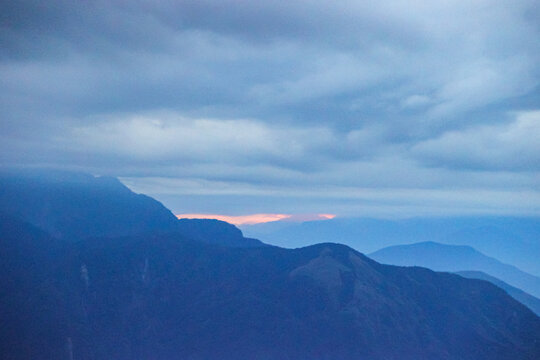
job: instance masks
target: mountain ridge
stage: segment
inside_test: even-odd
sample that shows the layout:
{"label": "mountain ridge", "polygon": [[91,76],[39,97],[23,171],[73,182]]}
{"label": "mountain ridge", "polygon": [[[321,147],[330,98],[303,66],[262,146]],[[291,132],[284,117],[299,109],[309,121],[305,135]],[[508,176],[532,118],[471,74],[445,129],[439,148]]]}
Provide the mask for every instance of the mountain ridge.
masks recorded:
{"label": "mountain ridge", "polygon": [[540,218],[531,216],[518,217],[514,216],[447,216],[445,217],[436,217],[393,219],[338,217],[329,220],[298,223],[279,222],[263,224],[241,226],[246,236],[258,238],[267,243],[290,248],[305,246],[311,243],[334,241],[335,239],[365,253],[371,253],[383,247],[426,241],[432,241],[452,245],[469,245],[489,256],[494,257],[506,263],[514,265],[527,272],[540,277],[540,263],[536,257],[540,252]]}
{"label": "mountain ridge", "polygon": [[[317,360],[370,358],[375,359],[534,359],[540,352],[540,318],[491,283],[415,267],[405,268],[379,264],[345,245],[325,243],[293,250],[274,247],[241,248],[216,245],[181,237],[177,234],[157,234],[153,236],[140,235],[100,241],[90,238],[77,242],[63,242],[63,249],[52,263],[45,260],[36,264],[42,272],[15,270],[39,284],[11,294],[11,305],[4,310],[15,314],[15,322],[31,316],[38,322],[23,324],[24,333],[33,334],[29,339],[16,331],[9,334],[11,348],[3,349],[13,359],[60,359],[65,357],[65,347],[69,344],[74,358],[85,359],[216,359],[235,360],[243,358]],[[16,311],[22,299],[30,306]],[[3,234],[4,241],[11,241],[9,234]]]}
{"label": "mountain ridge", "polygon": [[79,241],[86,237],[117,237],[143,234],[179,232],[202,241],[225,244],[232,246],[265,246],[258,240],[244,237],[241,231],[233,225],[217,220],[195,219],[178,219],[161,203],[147,195],[134,193],[116,178],[75,172],[43,170],[4,170],[0,174],[0,212],[11,214],[45,231],[54,237],[71,241]]}
{"label": "mountain ridge", "polygon": [[540,296],[540,278],[522,271],[514,266],[502,263],[496,259],[485,255],[470,246],[441,244],[435,242],[430,241],[403,245],[388,246],[368,255],[381,263],[404,266],[421,266],[429,268],[436,271],[446,271],[453,272],[471,270],[476,270],[484,272],[508,283],[535,296]]}
{"label": "mountain ridge", "polygon": [[[78,237],[52,236],[24,219],[4,213],[0,210],[0,282],[2,286],[0,316],[1,356],[11,360],[48,360],[67,359],[90,360],[168,360],[177,359],[208,360],[213,359],[236,360],[248,358],[271,360],[351,360],[361,358],[377,360],[484,360],[534,360],[540,353],[540,318],[497,286],[485,281],[467,279],[456,274],[438,273],[425,268],[382,265],[346,245],[327,242],[296,249],[287,249],[251,242],[233,225],[217,221],[199,220],[174,223],[172,232],[160,227],[114,236],[118,228],[113,227],[103,236],[97,236],[92,227],[84,234],[84,224],[92,220],[67,211],[56,215],[80,227]],[[122,220],[123,212],[131,210],[123,201],[111,207],[94,206],[94,199],[74,194],[77,205],[90,204],[103,212],[100,216]],[[131,199],[141,199],[127,189],[111,193],[110,186],[117,188],[116,181],[108,179],[96,184],[95,179],[86,178],[103,199],[114,202],[116,194],[124,192]],[[48,195],[68,201],[74,192],[56,191]],[[161,217],[163,208],[150,206]],[[29,199],[36,199],[35,193],[25,192]],[[59,201],[53,198],[43,203]]]}
{"label": "mountain ridge", "polygon": [[528,307],[540,317],[540,299],[506,283],[503,281],[480,271],[460,271],[455,274],[469,278],[485,280],[490,282],[494,284],[507,292],[511,296]]}

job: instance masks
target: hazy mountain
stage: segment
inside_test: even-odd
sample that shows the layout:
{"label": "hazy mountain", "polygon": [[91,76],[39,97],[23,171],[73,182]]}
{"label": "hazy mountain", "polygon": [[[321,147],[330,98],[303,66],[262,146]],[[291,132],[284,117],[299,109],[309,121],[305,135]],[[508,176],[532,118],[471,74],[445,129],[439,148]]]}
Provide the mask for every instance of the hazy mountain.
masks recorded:
{"label": "hazy mountain", "polygon": [[46,231],[56,238],[75,240],[87,237],[97,237],[104,236],[111,237],[160,232],[178,232],[187,237],[208,242],[231,246],[264,246],[259,240],[244,238],[241,231],[233,225],[218,220],[188,219],[179,220],[159,202],[148,196],[134,193],[114,177],[96,177],[89,174],[47,170],[4,171],[0,173],[0,212],[11,214]]}
{"label": "hazy mountain", "polygon": [[529,294],[502,281],[481,271],[460,271],[455,273],[468,278],[485,280],[490,282],[496,285],[506,291],[512,297],[528,307],[540,316],[540,299]]}
{"label": "hazy mountain", "polygon": [[177,220],[174,215],[159,202],[145,195],[134,193],[115,178],[107,177],[95,177],[89,174],[45,170],[27,171],[4,171],[0,173],[0,211],[13,214],[59,238],[74,239],[91,236],[119,236],[158,231],[170,231],[176,226]]}
{"label": "hazy mountain", "polygon": [[396,220],[371,219],[367,218],[338,218],[330,220],[299,223],[278,222],[241,227],[246,236],[258,238],[267,243],[290,248],[304,246],[315,243],[339,241],[367,254],[387,246],[429,241],[458,245],[470,245],[486,254],[518,267],[532,274],[540,276],[540,263],[537,258],[540,253],[540,218],[536,217],[472,216],[468,217],[415,218]]}
{"label": "hazy mountain", "polygon": [[[323,244],[292,250],[273,247],[237,248],[212,245],[186,239],[176,235],[164,235],[93,239],[51,246],[52,239],[33,227],[16,220],[3,218],[0,227],[3,251],[0,255],[2,285],[9,284],[9,292],[2,291],[1,330],[3,359],[115,359],[119,360],[154,359],[158,360],[189,359],[344,359],[536,359],[540,353],[540,318],[497,287],[485,281],[470,280],[453,274],[433,272],[422,268],[406,268],[382,265],[343,245]],[[53,258],[47,254],[50,248],[55,248]]]}
{"label": "hazy mountain", "polygon": [[423,242],[412,244],[387,247],[370,254],[368,256],[381,263],[404,266],[420,266],[429,268],[438,271],[446,271],[455,272],[465,270],[470,270],[481,271],[504,281],[535,296],[540,296],[540,278],[524,272],[513,266],[505,264],[493,258],[484,255],[473,248],[468,246],[445,245],[433,242]]}

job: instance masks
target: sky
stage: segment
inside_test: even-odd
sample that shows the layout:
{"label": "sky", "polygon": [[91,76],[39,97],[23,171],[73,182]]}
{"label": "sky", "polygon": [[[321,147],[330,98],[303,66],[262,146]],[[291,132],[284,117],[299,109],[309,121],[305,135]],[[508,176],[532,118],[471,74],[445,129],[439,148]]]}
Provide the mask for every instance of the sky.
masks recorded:
{"label": "sky", "polygon": [[119,177],[131,189],[154,196],[177,214],[219,214],[229,216],[257,214],[330,214],[340,216],[400,217],[462,215],[540,215],[540,8],[536,0],[354,1],[111,1],[19,1],[0,1],[0,166],[51,167]]}

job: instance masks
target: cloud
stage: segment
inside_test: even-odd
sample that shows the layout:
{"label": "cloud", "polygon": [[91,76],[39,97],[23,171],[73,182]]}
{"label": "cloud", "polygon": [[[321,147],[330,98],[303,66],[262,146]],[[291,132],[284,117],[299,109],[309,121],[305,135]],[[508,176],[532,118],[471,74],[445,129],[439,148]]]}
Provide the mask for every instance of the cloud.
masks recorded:
{"label": "cloud", "polygon": [[[461,215],[519,215],[540,216],[539,208],[540,200],[539,194],[533,190],[499,189],[484,190],[480,188],[436,189],[332,187],[304,187],[271,189],[266,186],[249,189],[236,188],[235,193],[227,192],[217,193],[210,183],[208,187],[197,192],[192,192],[182,187],[180,192],[174,191],[168,194],[158,193],[165,190],[159,187],[157,197],[163,200],[176,214],[191,210],[205,214],[216,208],[225,209],[227,214],[241,214],[250,209],[257,213],[266,213],[272,210],[285,214],[304,214],[314,210],[323,210],[341,216],[395,217]],[[140,190],[136,180],[128,179],[128,183],[136,191]],[[225,202],[230,206],[224,207]]]}
{"label": "cloud", "polygon": [[378,127],[368,127],[346,131],[338,131],[331,126],[311,125],[272,124],[259,119],[239,119],[193,118],[169,111],[141,114],[119,114],[99,117],[94,120],[92,125],[81,125],[69,128],[55,139],[56,144],[67,150],[81,153],[87,156],[122,159],[126,162],[153,162],[161,164],[181,164],[185,166],[206,164],[215,165],[217,171],[219,164],[233,167],[256,167],[260,170],[264,167],[273,167],[286,171],[310,172],[327,168],[332,162],[351,161],[376,157],[379,153],[388,152],[392,145],[379,141],[386,136]]}
{"label": "cloud", "polygon": [[[534,0],[426,1],[327,1],[249,2],[234,0],[162,1],[156,2],[25,0],[0,3],[0,105],[3,111],[0,127],[0,165],[51,166],[119,176],[129,181],[131,187],[169,198],[203,196],[207,205],[191,202],[191,206],[214,206],[197,210],[212,213],[242,205],[239,213],[274,212],[290,213],[284,204],[303,213],[372,211],[422,212],[423,191],[447,189],[494,192],[499,199],[521,199],[523,192],[538,192],[537,112],[540,89],[540,34],[538,6]],[[362,197],[345,198],[362,188],[373,192],[406,189],[412,195],[404,201],[372,196],[361,206]],[[448,192],[448,197],[435,197],[429,212],[467,211],[467,204],[446,201],[456,194]],[[496,211],[486,196],[484,207],[471,196],[468,204],[478,211]],[[513,207],[515,212],[534,212],[533,204]],[[287,197],[304,200],[306,208],[283,199]]]}
{"label": "cloud", "polygon": [[449,81],[435,93],[439,103],[431,109],[428,115],[438,117],[458,111],[462,112],[468,109],[491,103],[497,100],[524,94],[534,89],[538,84],[537,80],[530,74],[535,68],[532,62],[537,60],[514,56],[498,61],[480,59],[460,69],[453,80]]}
{"label": "cloud", "polygon": [[446,166],[454,168],[481,169],[512,171],[540,171],[540,110],[517,113],[512,121],[508,123],[476,126],[460,131],[450,131],[437,138],[418,143],[412,150],[415,155],[432,166]]}
{"label": "cloud", "polygon": [[[540,47],[535,40],[538,30],[529,19],[535,2],[527,1],[451,2],[402,1],[367,4],[350,1],[329,4],[320,0],[312,5],[299,1],[257,4],[234,1],[192,1],[151,3],[95,2],[83,3],[22,1],[3,3],[2,42],[6,44],[0,73],[6,81],[6,90],[56,103],[51,112],[89,115],[98,112],[168,109],[198,112],[201,116],[210,106],[213,117],[222,117],[226,111],[240,117],[264,115],[299,122],[318,122],[334,115],[333,121],[340,121],[335,115],[336,111],[350,121],[359,114],[349,114],[350,100],[374,96],[387,101],[387,110],[397,107],[409,97],[419,94],[434,99],[424,110],[432,116],[448,118],[461,112],[524,93],[538,85],[538,64]],[[304,119],[302,115],[315,107],[325,117]],[[384,115],[381,107],[361,109]]]}
{"label": "cloud", "polygon": [[402,106],[405,108],[416,108],[428,105],[431,101],[430,97],[423,95],[414,94],[409,96],[402,101]]}
{"label": "cloud", "polygon": [[169,113],[145,116],[129,116],[124,119],[104,120],[95,125],[73,128],[62,141],[74,148],[81,146],[89,153],[109,154],[146,161],[176,161],[186,163],[218,163],[244,165],[267,164],[288,167],[308,168],[315,164],[303,161],[307,157],[320,155],[321,149],[337,141],[336,136],[331,130],[321,127],[293,127],[273,126],[260,121],[245,119],[224,119],[186,118]]}

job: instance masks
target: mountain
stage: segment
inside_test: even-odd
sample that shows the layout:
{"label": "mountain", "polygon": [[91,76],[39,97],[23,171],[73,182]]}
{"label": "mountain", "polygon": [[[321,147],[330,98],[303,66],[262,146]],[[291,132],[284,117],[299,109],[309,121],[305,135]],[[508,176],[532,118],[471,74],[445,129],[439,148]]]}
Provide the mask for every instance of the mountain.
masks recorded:
{"label": "mountain", "polygon": [[475,279],[479,279],[488,281],[496,285],[506,291],[512,297],[528,307],[535,313],[540,316],[540,299],[529,294],[502,281],[483,272],[479,271],[460,271],[455,273],[467,278]]}
{"label": "mountain", "polygon": [[230,246],[248,247],[265,245],[258,240],[245,238],[237,227],[222,221],[201,219],[185,219],[179,220],[159,202],[148,196],[134,193],[117,179],[110,177],[98,177],[82,173],[51,170],[2,170],[0,174],[0,212],[13,215],[41,229],[56,238],[75,241],[88,237],[113,237],[143,234],[178,232],[184,236],[202,241]]}
{"label": "mountain", "polygon": [[289,359],[294,360],[343,359],[536,359],[540,353],[540,318],[491,283],[423,269],[381,265],[346,246],[335,244],[323,244],[292,250],[274,247],[236,248],[209,244],[184,238],[177,234],[142,235],[117,238],[89,238],[76,243],[69,241],[52,244],[55,240],[28,224],[12,218],[0,220],[2,245],[8,250],[0,253],[0,264],[10,261],[12,265],[2,270],[2,284],[10,283],[9,292],[2,292],[2,300],[9,303],[0,310],[2,359],[72,359],[163,360],[186,359]]}
{"label": "mountain", "polygon": [[64,354],[50,354],[49,349],[63,347],[63,333],[59,332],[59,323],[64,324],[62,314],[63,310],[62,295],[56,292],[53,286],[55,279],[54,273],[59,253],[64,254],[58,241],[42,231],[11,216],[0,213],[0,325],[0,359],[65,359]]}
{"label": "mountain", "polygon": [[119,236],[158,231],[172,231],[177,223],[175,216],[159,202],[145,195],[134,193],[115,178],[107,177],[96,177],[87,174],[70,172],[42,170],[9,171],[5,170],[0,173],[0,211],[14,215],[42,229],[55,237],[74,240],[92,236]]}
{"label": "mountain", "polygon": [[178,220],[156,200],[132,192],[115,179],[80,174],[51,172],[29,172],[24,174],[2,174],[0,192],[0,345],[0,358],[11,360],[85,360],[266,359],[316,360],[381,359],[537,359],[540,354],[540,318],[492,283],[424,269],[382,265],[343,245],[327,243],[292,250],[267,245],[245,237],[240,230],[225,222],[209,220]]}
{"label": "mountain", "polygon": [[230,246],[235,247],[247,247],[268,246],[257,239],[247,238],[243,236],[242,231],[233,225],[223,221],[212,219],[179,219],[177,225],[177,231],[187,237],[193,239],[213,244]]}
{"label": "mountain", "polygon": [[497,258],[506,263],[514,265],[529,273],[540,276],[540,263],[537,258],[540,253],[540,217],[483,216],[467,216],[465,217],[428,217],[392,220],[364,218],[337,218],[330,220],[295,223],[279,221],[271,223],[252,225],[245,225],[241,227],[246,236],[258,238],[267,243],[290,248],[305,246],[315,243],[339,241],[365,253],[373,252],[383,247],[428,241],[454,245],[469,245],[489,256]]}
{"label": "mountain", "polygon": [[495,259],[484,255],[473,248],[469,246],[446,245],[433,242],[424,242],[407,245],[400,245],[384,248],[368,255],[369,257],[381,263],[404,266],[420,266],[429,268],[436,271],[445,271],[454,272],[466,270],[470,270],[481,271],[504,281],[535,296],[540,296],[540,278],[524,272],[513,266],[502,263]]}

